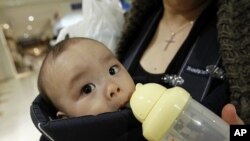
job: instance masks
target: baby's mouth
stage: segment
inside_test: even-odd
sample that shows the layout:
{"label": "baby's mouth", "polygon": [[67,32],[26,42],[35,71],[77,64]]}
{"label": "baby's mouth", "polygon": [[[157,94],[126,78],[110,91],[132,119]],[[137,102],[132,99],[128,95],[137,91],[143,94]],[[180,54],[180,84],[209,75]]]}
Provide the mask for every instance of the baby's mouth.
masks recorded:
{"label": "baby's mouth", "polygon": [[125,100],[124,99],[120,99],[117,101],[117,105],[116,105],[118,110],[121,111],[119,110],[123,110],[129,108],[130,108],[130,98],[129,98]]}
{"label": "baby's mouth", "polygon": [[125,102],[124,103],[120,105],[118,110],[121,110],[126,109],[130,107],[129,101]]}

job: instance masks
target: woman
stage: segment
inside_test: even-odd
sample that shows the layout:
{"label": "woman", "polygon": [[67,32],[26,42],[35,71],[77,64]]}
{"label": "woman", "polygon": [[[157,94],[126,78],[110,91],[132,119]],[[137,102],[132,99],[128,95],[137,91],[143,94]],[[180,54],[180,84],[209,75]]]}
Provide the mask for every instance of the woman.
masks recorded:
{"label": "woman", "polygon": [[178,85],[184,88],[198,101],[220,116],[226,121],[231,124],[243,124],[236,114],[235,107],[238,113],[245,123],[250,123],[250,111],[249,107],[250,91],[249,79],[250,71],[249,39],[250,25],[248,23],[250,19],[250,3],[246,0],[239,1],[227,0],[194,0],[190,1],[182,0],[155,0],[149,1],[139,0],[135,0],[131,9],[127,16],[127,20],[121,41],[118,50],[118,55],[133,77],[135,81],[143,83],[152,82],[159,83],[168,87],[172,87]]}

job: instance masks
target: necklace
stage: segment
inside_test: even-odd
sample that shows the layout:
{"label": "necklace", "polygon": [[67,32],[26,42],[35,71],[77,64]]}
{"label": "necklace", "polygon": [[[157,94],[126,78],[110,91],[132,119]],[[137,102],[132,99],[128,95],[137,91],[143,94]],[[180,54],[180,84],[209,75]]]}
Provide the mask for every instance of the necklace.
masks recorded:
{"label": "necklace", "polygon": [[174,31],[170,28],[169,28],[171,33],[170,36],[171,37],[167,40],[166,41],[167,44],[166,45],[164,48],[164,51],[167,49],[170,44],[175,42],[174,38],[176,35],[176,34],[185,29],[188,25],[192,25],[193,23],[193,21],[189,21],[191,22],[188,22],[180,27],[180,28],[176,30],[178,31]]}

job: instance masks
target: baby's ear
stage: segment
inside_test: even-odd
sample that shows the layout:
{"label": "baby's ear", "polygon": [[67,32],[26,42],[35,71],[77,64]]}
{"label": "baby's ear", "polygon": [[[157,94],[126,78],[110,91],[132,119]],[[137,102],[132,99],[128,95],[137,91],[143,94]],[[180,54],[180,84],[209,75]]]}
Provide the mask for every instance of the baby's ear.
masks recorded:
{"label": "baby's ear", "polygon": [[60,111],[58,111],[56,115],[58,117],[56,118],[63,119],[68,118],[68,116],[64,113]]}

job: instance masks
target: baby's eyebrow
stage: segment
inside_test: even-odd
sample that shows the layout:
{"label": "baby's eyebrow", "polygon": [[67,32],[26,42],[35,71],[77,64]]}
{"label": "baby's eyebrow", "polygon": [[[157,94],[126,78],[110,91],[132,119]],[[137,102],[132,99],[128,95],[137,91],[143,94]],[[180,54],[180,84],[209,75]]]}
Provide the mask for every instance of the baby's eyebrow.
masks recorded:
{"label": "baby's eyebrow", "polygon": [[115,58],[111,53],[106,55],[105,55],[100,59],[104,62],[109,61],[110,60],[114,58]]}
{"label": "baby's eyebrow", "polygon": [[71,76],[73,76],[69,79],[68,83],[69,81],[68,89],[70,90],[74,85],[75,87],[76,82],[77,84],[81,78],[82,80],[82,78],[85,74],[87,70],[85,69],[86,70],[77,71],[77,72],[72,74]]}

